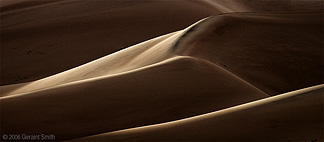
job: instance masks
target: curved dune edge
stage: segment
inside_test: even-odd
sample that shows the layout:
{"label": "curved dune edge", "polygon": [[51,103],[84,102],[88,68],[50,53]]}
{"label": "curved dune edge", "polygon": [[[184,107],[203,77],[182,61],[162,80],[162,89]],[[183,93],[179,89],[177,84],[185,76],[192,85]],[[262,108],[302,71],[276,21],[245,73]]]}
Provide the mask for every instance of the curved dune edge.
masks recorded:
{"label": "curved dune edge", "polygon": [[[179,32],[175,32],[173,33],[167,34],[150,40],[139,43],[130,47],[117,52],[95,60],[80,66],[74,68],[55,75],[46,78],[31,82],[25,83],[23,84],[25,85],[20,85],[16,84],[12,85],[1,86],[1,91],[3,87],[5,92],[1,92],[1,98],[2,97],[4,97],[14,95],[31,92],[38,90],[42,90],[46,88],[50,88],[59,85],[61,85],[68,82],[72,82],[72,80],[66,81],[60,79],[61,76],[67,76],[71,75],[70,78],[74,77],[73,74],[77,72],[82,73],[83,71],[87,71],[83,69],[90,68],[96,68],[96,67],[101,65],[102,67],[106,66],[109,68],[116,70],[116,69],[112,68],[121,64],[116,61],[113,60],[118,60],[118,62],[121,62],[125,64],[125,62],[129,62],[129,59],[123,60],[122,60],[120,56],[125,56],[130,53],[132,53],[130,57],[133,58],[139,55],[136,54],[141,54],[141,52],[145,52],[147,49],[145,48],[150,48],[150,46],[153,46],[160,43],[161,42]],[[45,88],[38,86],[37,85],[37,84],[41,84],[45,82],[47,80],[51,80],[49,81],[57,80],[53,82],[52,81],[50,87],[48,86],[50,85],[45,83]],[[82,80],[82,78],[86,78],[81,76],[81,78],[74,78],[74,81]],[[100,74],[92,74],[95,76],[100,78]],[[32,84],[36,84],[36,90],[33,86],[35,86],[35,85]],[[109,63],[110,60],[113,63]],[[112,64],[114,66],[108,66]],[[118,70],[114,72],[118,73]],[[52,84],[54,83],[55,85]]]}
{"label": "curved dune edge", "polygon": [[[148,140],[219,140],[316,140],[323,140],[323,107],[323,92],[324,84],[322,84],[270,97],[236,106],[213,112],[189,118],[164,123],[133,128],[100,134],[73,140],[74,141],[107,141]],[[265,125],[261,125],[267,121],[274,123],[268,125],[276,125],[272,130]],[[260,114],[264,114],[264,112],[273,112],[263,116],[256,117],[253,113]],[[301,111],[297,111],[297,113],[300,118],[293,119],[296,115],[295,109],[306,109]],[[306,130],[294,130],[297,124]],[[280,120],[282,113],[288,113],[284,115],[285,120],[281,120]],[[278,117],[277,120],[271,120],[272,117]],[[236,114],[241,117],[233,118]],[[312,117],[306,115],[314,113]],[[255,131],[252,130],[259,130],[259,134]],[[288,124],[281,123],[280,121],[283,121]],[[223,125],[222,122],[228,122]],[[274,132],[277,130],[281,132]],[[219,131],[225,131],[223,133]]]}
{"label": "curved dune edge", "polygon": [[[284,141],[297,140],[309,141],[314,139],[323,140],[323,84],[283,94],[265,99],[269,95],[236,72],[229,71],[231,65],[208,57],[222,57],[211,50],[204,43],[214,43],[227,33],[234,32],[230,37],[224,39],[225,43],[231,43],[235,41],[232,35],[241,35],[248,38],[252,30],[247,30],[246,34],[235,34],[244,32],[243,28],[263,26],[267,23],[275,20],[274,25],[287,24],[286,30],[292,27],[295,21],[300,25],[309,25],[302,29],[298,28],[294,29],[291,35],[299,35],[300,31],[306,31],[305,37],[313,37],[311,41],[320,37],[316,28],[322,23],[318,22],[323,14],[309,15],[302,13],[306,18],[298,18],[298,14],[280,14],[281,18],[270,14],[250,13],[233,13],[229,14],[222,14],[208,20],[219,18],[222,25],[217,25],[213,36],[190,38],[190,33],[213,31],[213,28],[199,29],[200,21],[183,30],[164,35],[138,44],[128,48],[64,72],[32,82],[24,84],[1,86],[1,117],[1,131],[8,133],[53,133],[57,136],[57,140],[96,141],[126,141],[130,140],[147,141],[161,140],[165,141],[214,140],[280,140]],[[307,73],[317,74],[323,72],[307,69],[303,72],[299,68],[287,72],[288,76],[297,72],[302,72],[299,76],[295,77],[296,81],[287,81],[289,85],[297,81],[302,83],[302,87],[315,85],[303,84],[303,82],[312,81],[313,78],[308,78]],[[250,11],[239,4],[232,6],[222,5],[221,1],[214,3],[210,0],[206,0],[209,4],[223,12],[230,12],[234,10]],[[181,44],[179,48],[184,47],[185,54],[179,54],[172,52],[178,41],[188,39],[195,44]],[[235,30],[231,30],[233,18],[237,25],[243,22],[250,23]],[[266,78],[277,79],[274,77],[262,74],[257,79],[267,82]],[[299,62],[293,59],[292,62],[276,70],[278,71]],[[278,83],[280,79],[268,84],[280,87],[284,85]],[[317,67],[317,63],[296,66],[304,68],[311,64]],[[309,38],[296,38],[295,41],[301,42]],[[313,28],[315,32],[310,32],[312,36],[308,36],[307,30]],[[315,51],[316,46],[309,45],[310,51]],[[241,47],[241,43],[255,43],[251,41],[239,43],[236,47]],[[266,42],[256,41],[263,47]],[[279,39],[284,40],[280,36],[285,32],[279,32]],[[222,55],[237,56],[234,54],[226,53]],[[321,61],[316,59],[305,58],[314,61]],[[261,34],[263,30],[254,30]],[[209,37],[218,37],[211,41]],[[298,79],[302,76],[306,81]],[[322,78],[315,75],[314,79]],[[282,30],[275,29],[267,32],[274,31]],[[244,67],[238,71],[244,71]],[[311,43],[316,43],[322,39]],[[223,43],[219,41],[215,44]]]}
{"label": "curved dune edge", "polygon": [[38,8],[50,5],[61,4],[63,3],[74,2],[78,0],[56,0],[40,1],[36,1],[30,0],[32,1],[24,0],[17,1],[11,0],[13,1],[6,1],[0,2],[1,6],[1,11],[0,16],[3,16],[7,14],[13,14],[11,13],[21,12],[32,9],[37,8]]}
{"label": "curved dune edge", "polygon": [[[30,84],[31,83],[24,83],[12,85],[10,85],[3,87],[3,90],[1,90],[3,94],[1,94],[0,100],[17,97],[23,96],[40,92],[53,90],[58,89],[64,87],[93,82],[101,80],[108,79],[114,77],[122,76],[123,75],[130,74],[148,69],[160,66],[180,60],[187,60],[185,59],[194,60],[198,60],[207,64],[211,66],[215,66],[223,71],[227,73],[232,77],[242,82],[260,92],[265,96],[269,95],[263,92],[263,91],[244,80],[232,73],[223,68],[221,68],[217,65],[213,63],[206,60],[200,59],[194,57],[188,56],[175,56],[168,59],[166,59],[157,63],[156,63],[142,67],[137,68],[132,70],[113,74],[111,75],[107,75],[80,80],[57,85],[55,86],[45,88],[34,90],[21,93],[11,94],[9,94],[11,90],[24,87]],[[5,93],[9,92],[7,95]]]}
{"label": "curved dune edge", "polygon": [[314,85],[323,83],[323,61],[322,63],[323,56],[322,52],[323,48],[323,19],[317,17],[323,17],[323,13],[314,12],[310,13],[237,13],[223,14],[212,17],[200,24],[196,26],[192,32],[187,32],[185,36],[177,41],[176,45],[173,49],[176,54],[201,58],[222,66],[270,95],[276,95]]}
{"label": "curved dune edge", "polygon": [[[189,26],[193,23],[201,19],[221,12],[213,8],[209,7],[201,2],[189,1],[111,1],[95,0],[91,1],[73,0],[63,0],[68,3],[53,3],[48,5],[10,14],[2,15],[5,12],[0,12],[1,20],[1,32],[2,36],[1,45],[2,68],[0,85],[7,85],[35,81],[49,76],[57,74],[92,61],[133,45],[168,33],[181,30]],[[43,0],[28,0],[28,4],[22,4],[14,6],[14,9],[26,8],[36,6],[40,3],[47,3]],[[3,0],[6,1],[22,1],[16,0]],[[61,0],[49,0],[57,2]],[[19,57],[14,55],[19,54]]]}
{"label": "curved dune edge", "polygon": [[219,10],[223,12],[224,13],[235,12],[235,11],[223,5],[217,3],[217,2],[210,0],[202,0],[205,2],[209,4]]}
{"label": "curved dune edge", "polygon": [[98,59],[83,65],[49,77],[28,83],[22,87],[18,86],[17,88],[13,87],[11,91],[6,90],[6,92],[1,93],[1,97],[15,95],[53,87],[71,82],[79,81],[93,78],[97,78],[103,76],[112,76],[120,74],[148,66],[171,58],[177,56],[169,51],[180,37],[193,27],[208,18],[205,18],[195,23],[188,27],[183,30],[164,35],[132,46],[117,52]]}
{"label": "curved dune edge", "polygon": [[[206,26],[206,22],[199,24],[207,18],[206,18],[199,21],[185,29],[177,32],[172,33],[137,44],[128,48],[130,50],[122,50],[122,52],[118,52],[96,60],[86,64],[52,76],[28,83],[23,86],[20,85],[8,87],[5,86],[5,91],[1,93],[1,97],[20,94],[44,89],[53,87],[67,83],[93,78],[121,73],[127,71],[129,71],[159,62],[177,56],[177,53],[170,53],[169,50],[173,45],[177,44],[179,40],[183,40],[182,36],[191,32],[193,27],[200,25]],[[280,82],[280,86],[285,86],[281,88],[270,84],[281,79],[280,78],[273,77],[273,74],[265,72],[259,72],[252,70],[254,72],[260,73],[260,75],[250,77],[249,72],[243,72],[241,68],[237,67],[233,72],[234,73],[262,90],[266,90],[267,93],[272,95],[304,87],[302,83],[297,83],[298,87],[290,86],[289,85],[287,80]],[[218,18],[220,19],[220,23],[225,23],[225,28],[228,23],[231,28],[230,22],[233,20],[239,20],[238,15],[243,19],[249,21],[259,22],[263,20],[271,21],[272,20],[280,24],[283,19],[269,14],[257,15],[259,14],[237,14],[233,13],[228,16],[218,16],[208,19],[212,23],[216,23]],[[213,56],[203,55],[209,52],[204,52],[201,57],[199,56],[196,57],[211,61],[216,64],[219,63],[222,65],[228,64],[222,62],[229,62],[230,66],[232,61],[215,60]],[[184,44],[181,46],[186,46],[184,55],[191,52],[193,45],[200,42],[201,37],[195,38],[190,42],[194,44]],[[205,32],[204,27],[203,27],[193,33],[200,35],[199,31]],[[210,4],[215,4],[216,7],[221,4],[208,0],[206,2]],[[259,83],[259,81],[263,79],[268,83]],[[251,63],[252,66],[260,64],[258,63]],[[320,78],[318,76],[310,76],[313,78]],[[266,80],[263,78],[270,78],[273,80]],[[206,51],[210,50],[208,46]],[[197,56],[191,54],[188,56]],[[314,85],[314,83],[305,85]],[[225,55],[231,56],[230,53]],[[200,54],[198,50],[196,54]],[[252,82],[257,82],[256,85]],[[253,15],[251,16],[245,16],[247,15]],[[286,18],[288,16],[282,16]],[[251,41],[246,43],[252,43]],[[307,82],[307,80],[302,82]]]}
{"label": "curved dune edge", "polygon": [[[117,52],[98,59],[77,67],[63,72],[46,78],[31,82],[27,83],[21,87],[19,84],[16,88],[15,85],[0,86],[3,87],[7,87],[12,89],[10,90],[6,90],[6,92],[1,93],[2,97],[15,95],[25,93],[41,90],[48,88],[50,88],[70,82],[77,81],[85,80],[87,77],[82,76],[82,72],[83,73],[87,73],[90,72],[94,69],[91,69],[87,72],[87,68],[95,68],[98,66],[106,67],[114,69],[113,67],[120,65],[120,62],[125,63],[129,62],[129,59],[123,60],[122,61],[120,56],[125,56],[127,53],[132,52],[131,56],[129,57],[134,58],[136,58],[137,54],[141,54],[141,52],[145,52],[149,47],[158,44],[173,35],[175,33],[171,33],[166,35],[162,36],[143,42],[122,50]],[[94,77],[91,78],[93,78],[103,76],[102,73],[94,74],[93,72]],[[71,79],[67,81],[62,78],[61,80],[61,77],[63,77],[66,76]],[[77,75],[81,76],[80,78],[75,77],[74,74],[77,73]],[[120,72],[116,71],[116,74],[120,74]],[[112,63],[109,63],[109,61],[112,61]],[[110,66],[110,64],[113,64],[113,66]],[[105,75],[108,72],[104,72]],[[88,77],[88,79],[90,78],[92,77]],[[39,84],[40,86],[36,85]]]}
{"label": "curved dune edge", "polygon": [[160,64],[141,70],[116,76],[91,80],[75,83],[67,84],[53,88],[33,92],[23,95],[1,99],[1,115],[6,116],[1,119],[1,132],[12,133],[54,133],[58,140],[68,140],[87,136],[97,134],[135,127],[148,125],[176,120],[219,110],[267,97],[269,96],[241,79],[222,68],[206,61],[190,57],[175,57]]}
{"label": "curved dune edge", "polygon": [[[253,85],[269,94],[274,95],[284,91],[288,91],[294,88],[300,88],[317,84],[321,75],[320,68],[314,65],[310,67],[308,62],[301,62],[300,57],[308,55],[317,55],[311,56],[313,60],[318,62],[322,55],[318,52],[306,49],[315,45],[303,46],[298,48],[302,48],[311,53],[300,56],[288,56],[287,58],[292,59],[286,65],[282,62],[287,60],[280,56],[300,54],[303,50],[291,52],[290,48],[287,48],[280,43],[272,45],[268,44],[267,46],[271,47],[272,52],[268,52],[268,47],[258,52],[265,54],[264,62],[258,59],[260,54],[249,54],[255,52],[253,48],[260,50],[257,46],[263,47],[257,42],[243,40],[244,42],[257,45],[256,46],[246,47],[249,52],[233,51],[225,49],[227,42],[219,42],[209,45],[211,42],[204,42],[207,37],[208,41],[214,41],[208,37],[216,37],[223,40],[223,37],[217,37],[218,32],[214,35],[210,35],[210,31],[225,28],[230,28],[226,31],[231,32],[231,24],[233,20],[238,20],[238,23],[252,21],[260,24],[264,26],[261,21],[266,20],[270,23],[279,24],[285,23],[300,24],[310,23],[302,19],[306,16],[309,20],[313,20],[315,24],[321,22],[313,19],[314,14],[286,14],[282,15],[278,14],[252,14],[234,13],[202,19],[183,30],[165,35],[140,43],[120,51],[101,58],[80,66],[58,74],[22,85],[1,86],[1,97],[22,94],[39,90],[43,90],[68,83],[91,79],[99,78],[105,76],[112,76],[138,69],[150,65],[155,64],[173,57],[187,55],[194,57],[203,59],[225,67],[241,78],[249,82]],[[291,66],[294,68],[301,66],[307,67],[304,70],[314,70],[315,74],[305,74],[303,70],[287,70],[285,73],[275,73],[279,69],[288,69],[283,66]],[[265,70],[259,70],[258,66],[266,65],[273,62],[278,62],[279,67],[270,67]],[[300,76],[302,73],[312,79],[311,81],[304,76],[304,81],[299,81],[295,76],[293,82],[291,77],[285,78],[290,75]],[[240,38],[234,36],[232,40],[234,45],[238,43],[236,46],[240,46]],[[243,66],[235,60],[240,58],[244,60],[250,60]],[[300,30],[292,28],[291,32],[299,33]],[[302,39],[310,33],[301,33]],[[275,25],[271,25],[267,27],[278,29]],[[214,44],[220,44],[219,48],[214,48]],[[285,21],[282,17],[290,17]],[[315,43],[308,41],[304,43]],[[310,57],[303,57],[309,60]],[[254,75],[249,72],[256,72]],[[278,34],[279,37],[285,35]],[[250,70],[245,71],[246,67]],[[220,52],[226,52],[221,55]],[[211,56],[215,54],[219,56]],[[273,84],[280,84],[276,86]],[[195,50],[194,54],[192,50]]]}

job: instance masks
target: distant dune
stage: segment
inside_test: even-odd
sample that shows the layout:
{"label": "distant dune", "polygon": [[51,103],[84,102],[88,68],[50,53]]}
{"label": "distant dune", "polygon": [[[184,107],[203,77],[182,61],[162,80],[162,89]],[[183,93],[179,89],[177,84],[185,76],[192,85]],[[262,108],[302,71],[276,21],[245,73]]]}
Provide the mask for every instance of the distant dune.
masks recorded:
{"label": "distant dune", "polygon": [[0,80],[1,134],[54,134],[57,141],[71,140],[76,141],[215,141],[308,141],[323,140],[323,66],[323,34],[323,2],[315,0],[310,1],[246,0],[157,1],[101,0],[86,1],[70,0],[55,0],[45,1],[35,0],[11,1],[5,0],[0,2],[1,34],[1,76]]}
{"label": "distant dune", "polygon": [[323,12],[323,8],[324,4],[322,0],[204,0],[212,6],[218,9],[227,9],[227,12],[261,12],[272,13],[293,12]]}

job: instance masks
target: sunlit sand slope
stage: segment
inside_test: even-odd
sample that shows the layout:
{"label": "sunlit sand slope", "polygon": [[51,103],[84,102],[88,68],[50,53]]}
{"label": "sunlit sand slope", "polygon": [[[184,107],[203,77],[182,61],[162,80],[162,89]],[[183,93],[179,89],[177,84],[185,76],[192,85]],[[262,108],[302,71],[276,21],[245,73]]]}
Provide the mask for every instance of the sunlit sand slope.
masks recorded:
{"label": "sunlit sand slope", "polygon": [[110,77],[103,77],[71,83],[36,92],[23,94],[1,99],[1,116],[6,116],[1,118],[1,131],[7,133],[52,133],[56,135],[57,140],[64,140],[82,137],[100,133],[135,127],[176,120],[206,113],[226,108],[232,106],[267,97],[268,95],[220,67],[209,62],[194,58],[188,57],[174,57],[158,64],[149,66],[145,68],[130,72]]}
{"label": "sunlit sand slope", "polygon": [[210,113],[185,119],[160,124],[141,127],[117,131],[93,136],[77,140],[82,141],[99,141],[103,140],[108,141],[125,141],[129,140],[142,141],[162,141],[166,140],[171,141],[193,141],[197,140],[202,141],[219,141],[223,140],[230,141],[307,141],[319,141],[323,140],[323,97],[324,85],[315,86],[291,92],[245,104]]}
{"label": "sunlit sand slope", "polygon": [[[203,19],[190,26],[183,30],[165,35],[160,37],[155,38],[133,46],[126,49],[104,57],[80,66],[58,74],[49,77],[25,84],[23,87],[11,88],[13,90],[5,89],[1,94],[1,96],[15,95],[32,91],[44,89],[71,82],[79,81],[98,77],[116,75],[124,72],[133,70],[137,69],[163,61],[174,56],[175,56],[171,50],[174,45],[180,37],[186,33],[193,26],[204,20]],[[4,88],[10,88],[8,87],[1,87]]]}
{"label": "sunlit sand slope", "polygon": [[[14,0],[0,0],[1,36],[1,72],[0,85],[5,85],[33,81],[59,73],[105,56],[130,46],[162,35],[180,30],[203,18],[207,17],[214,14],[221,13],[217,9],[203,5],[194,1],[152,1],[140,0],[136,1],[130,0],[24,0],[20,1]],[[3,8],[1,2],[5,4]]]}

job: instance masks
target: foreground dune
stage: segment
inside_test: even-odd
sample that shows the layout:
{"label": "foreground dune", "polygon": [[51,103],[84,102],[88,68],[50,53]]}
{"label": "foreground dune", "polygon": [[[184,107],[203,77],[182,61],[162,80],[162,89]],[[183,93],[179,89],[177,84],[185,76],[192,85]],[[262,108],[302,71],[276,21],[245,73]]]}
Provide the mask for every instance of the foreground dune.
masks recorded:
{"label": "foreground dune", "polygon": [[125,141],[129,140],[140,141],[193,141],[197,140],[202,141],[219,141],[223,140],[230,141],[310,141],[323,141],[323,97],[324,85],[319,85],[317,86],[311,87],[252,102],[241,105],[206,114],[180,120],[159,124],[123,130],[106,133],[75,140],[76,141]]}
{"label": "foreground dune", "polygon": [[201,114],[226,108],[232,106],[267,97],[268,95],[220,67],[209,62],[189,57],[175,57],[156,65],[140,70],[111,77],[101,78],[68,84],[44,90],[1,99],[1,115],[6,117],[1,117],[1,128],[2,132],[11,133],[52,133],[56,135],[57,140],[63,140],[82,137],[105,132],[158,123],[180,119]]}

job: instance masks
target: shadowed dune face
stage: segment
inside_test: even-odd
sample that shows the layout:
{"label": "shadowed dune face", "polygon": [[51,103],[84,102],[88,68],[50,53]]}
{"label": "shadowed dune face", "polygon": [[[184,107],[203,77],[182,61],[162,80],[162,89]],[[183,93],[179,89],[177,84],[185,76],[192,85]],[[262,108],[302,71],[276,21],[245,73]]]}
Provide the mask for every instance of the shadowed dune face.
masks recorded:
{"label": "shadowed dune face", "polygon": [[[122,51],[96,60],[86,64],[58,74],[29,83],[27,83],[23,86],[14,88],[16,86],[12,85],[14,89],[10,89],[10,87],[2,87],[5,89],[1,91],[1,96],[5,96],[33,91],[53,87],[64,84],[77,81],[110,75],[116,74],[140,68],[146,65],[166,59],[164,56],[171,56],[167,54],[161,57],[159,57],[160,53],[158,49],[155,48],[161,48],[160,44],[165,45],[163,42],[169,42],[175,40],[174,37],[182,33],[178,32],[166,35],[141,43]],[[148,58],[143,55],[148,53],[151,49],[156,50],[153,58]],[[138,58],[143,59],[138,62],[134,63],[134,60],[138,60]],[[153,61],[155,57],[157,57],[157,61]]]}
{"label": "shadowed dune face", "polygon": [[[111,75],[140,68],[152,64],[160,62],[173,56],[180,55],[192,56],[210,61],[231,71],[267,93],[273,95],[306,87],[322,83],[323,73],[323,56],[322,52],[323,48],[323,21],[317,18],[324,15],[320,13],[307,13],[302,14],[226,14],[213,17],[191,26],[183,30],[154,39],[147,42],[136,45],[129,49],[97,60],[74,69],[46,78],[33,82],[11,92],[9,94],[15,94],[47,88],[66,83],[108,75]],[[3,96],[9,93],[2,93]]]}
{"label": "shadowed dune face", "polygon": [[125,141],[129,140],[142,141],[162,141],[166,140],[179,141],[197,140],[202,141],[243,141],[300,141],[323,140],[323,85],[320,86],[315,87],[311,87],[315,89],[306,90],[301,93],[297,91],[277,96],[264,99],[254,102],[215,112],[204,115],[176,121],[155,125],[124,130],[103,134],[93,136],[76,140],[77,141],[100,141],[104,140],[113,141]]}
{"label": "shadowed dune face", "polygon": [[45,0],[47,1],[41,0],[2,0],[0,3],[1,8],[0,9],[1,14],[12,12],[16,10],[20,10],[25,8],[36,7],[34,6],[39,6],[50,3],[64,1],[62,0]]}
{"label": "shadowed dune face", "polygon": [[219,6],[224,7],[230,11],[228,12],[265,12],[269,13],[296,12],[323,12],[323,8],[324,4],[322,0],[204,0],[209,2],[211,6],[218,8]]}
{"label": "shadowed dune face", "polygon": [[297,12],[315,12],[313,11],[319,12],[323,12],[323,8],[324,4],[322,0],[276,0],[238,0],[241,2],[249,9],[253,9],[255,11],[266,12],[264,11],[277,12]]}
{"label": "shadowed dune face", "polygon": [[208,19],[207,21],[195,27],[194,31],[190,33],[178,41],[175,52],[181,55],[187,55],[205,59],[222,66],[237,75],[245,79],[252,84],[270,94],[276,94],[294,90],[314,85],[323,83],[323,19],[318,17],[323,17],[323,13],[303,14],[243,14],[227,14]]}
{"label": "shadowed dune face", "polygon": [[133,46],[121,51],[104,57],[72,69],[52,76],[28,83],[23,86],[19,85],[14,85],[2,87],[0,97],[14,95],[28,92],[32,91],[36,91],[49,88],[68,83],[90,79],[98,78],[107,76],[111,76],[140,69],[163,61],[174,56],[175,56],[170,50],[176,41],[193,26],[204,20],[203,19],[190,26],[183,30],[179,31],[155,38],[139,44]]}
{"label": "shadowed dune face", "polygon": [[269,96],[261,91],[223,69],[208,62],[197,59],[186,57],[176,57],[175,59],[159,65],[143,70],[122,75],[67,85],[10,98],[1,99],[1,115],[6,117],[1,118],[1,131],[8,133],[50,133],[55,134],[57,140],[64,140],[82,137],[105,132],[175,120],[205,113],[233,106]]}
{"label": "shadowed dune face", "polygon": [[[253,0],[249,1],[244,0],[216,0],[194,1],[189,0],[177,1],[159,1],[143,0],[139,1],[121,0],[93,0],[89,1],[67,0],[23,0],[19,1],[15,0],[4,0],[0,2],[1,17],[1,47],[2,67],[0,85],[6,85],[37,80],[78,66],[117,51],[126,47],[149,39],[158,36],[181,29],[196,21],[206,17],[224,12],[249,12],[308,11],[323,11],[323,3],[319,0],[301,1],[288,0],[290,1],[265,0],[257,1]],[[77,51],[74,47],[78,47]]]}
{"label": "shadowed dune face", "polygon": [[37,80],[75,67],[112,53],[129,46],[155,37],[182,29],[199,20],[215,13],[220,13],[216,9],[207,7],[196,2],[186,1],[123,1],[108,0],[75,1],[68,0],[60,2],[50,3],[33,6],[34,1],[27,1],[30,5],[23,5],[5,13],[1,13],[1,77],[0,84],[5,85]]}

